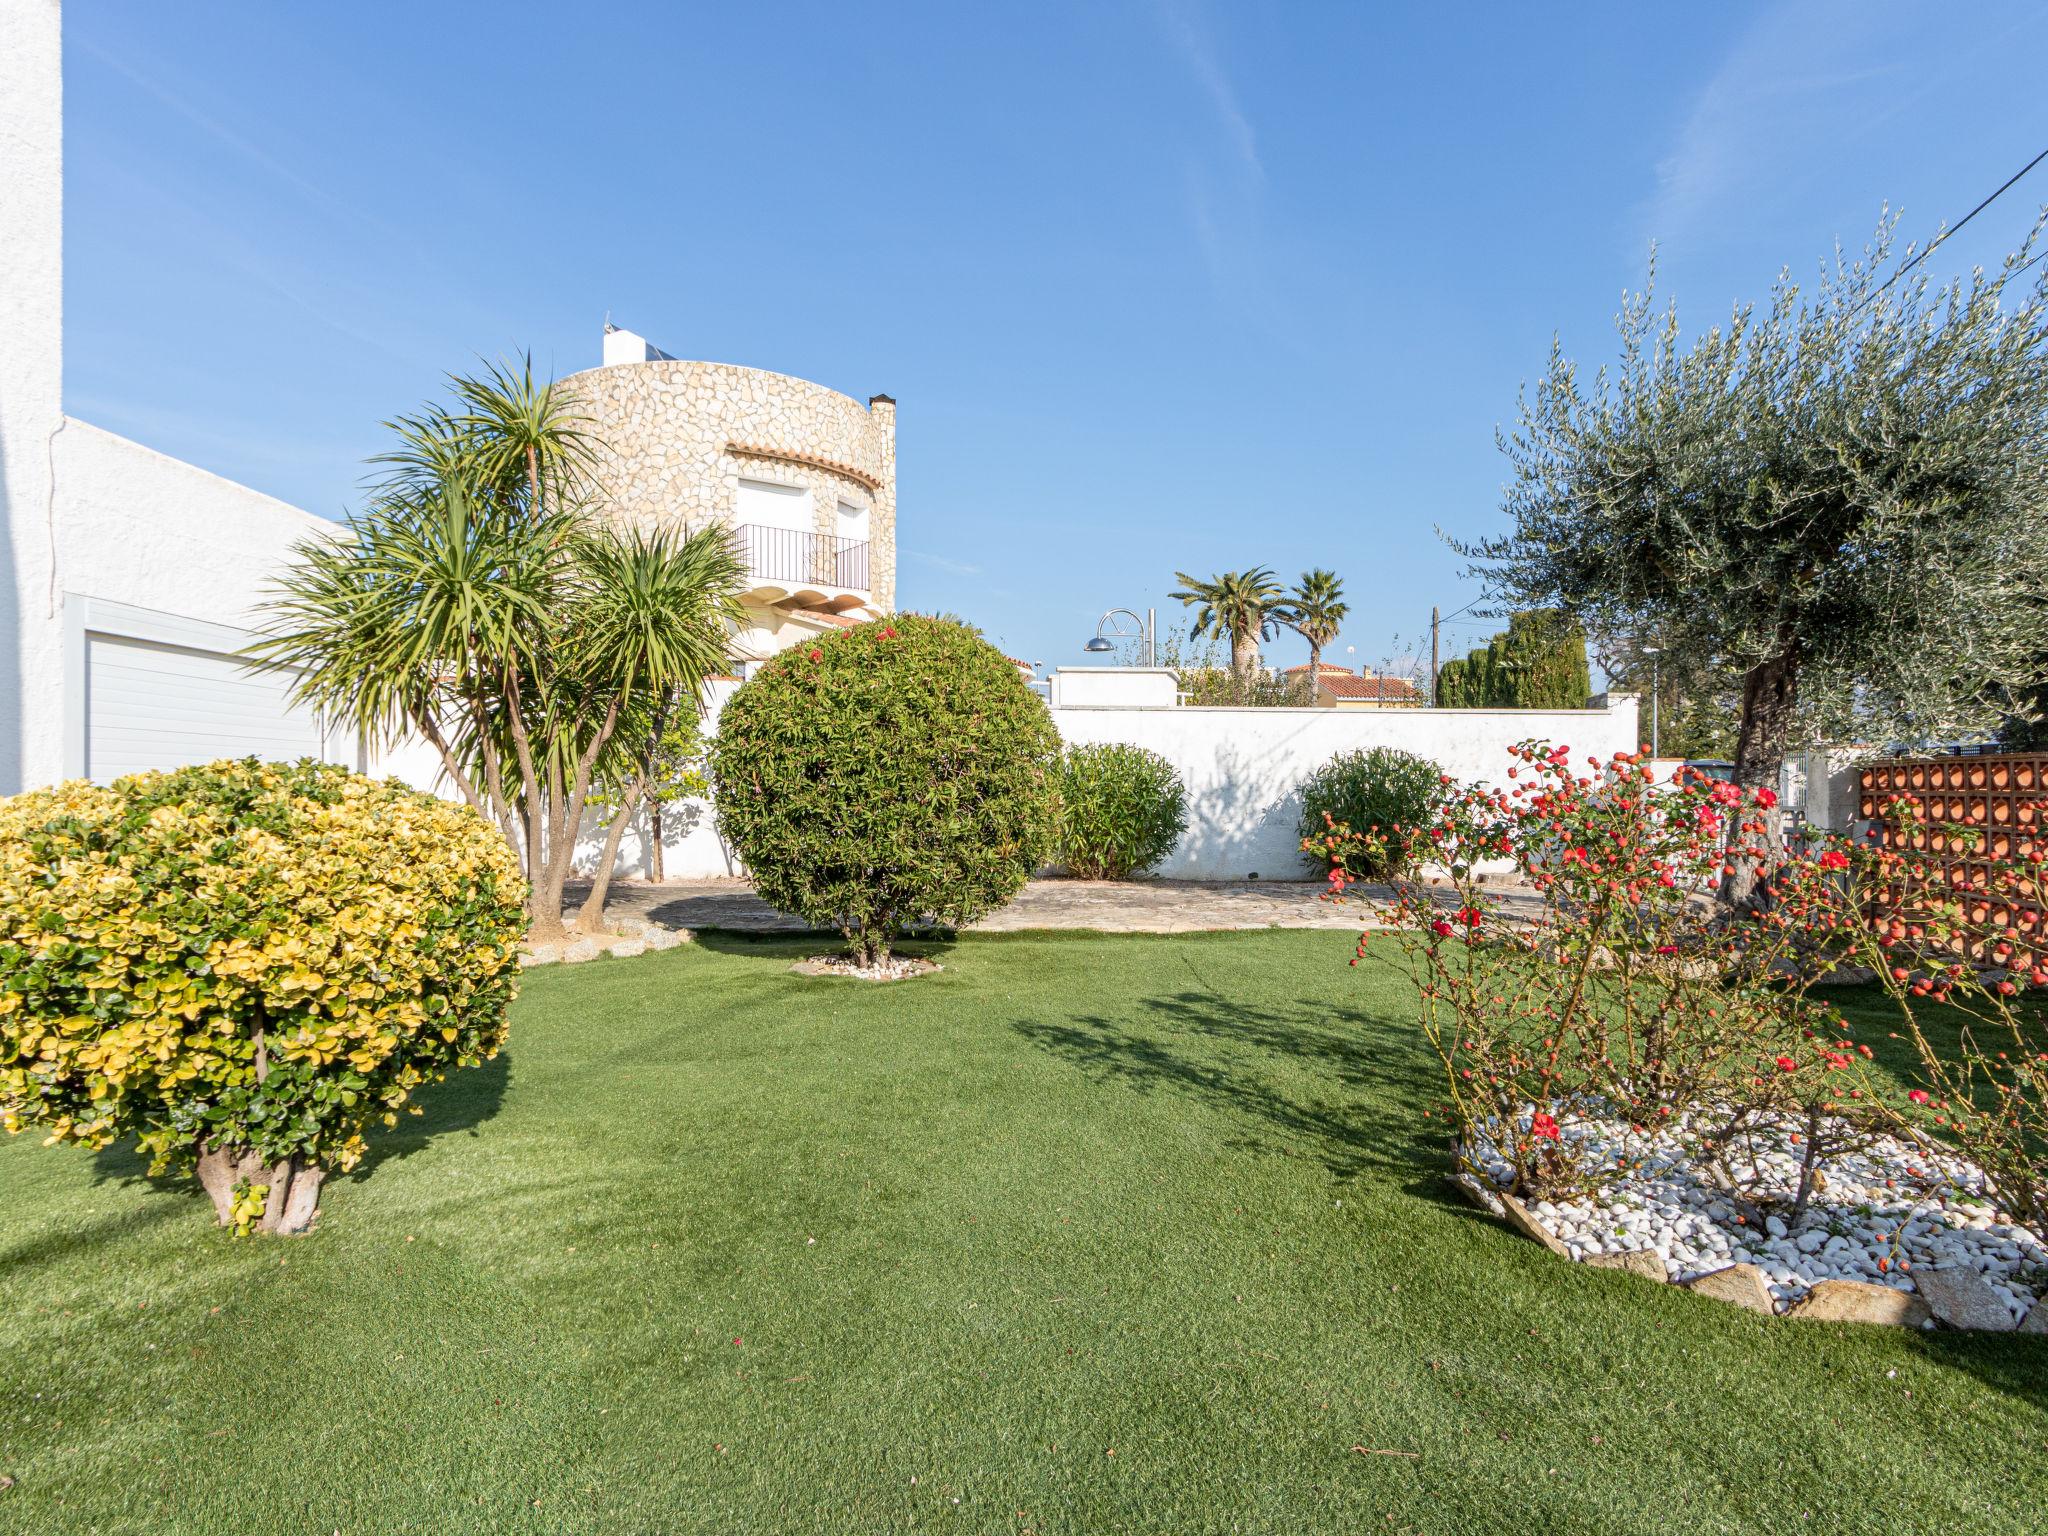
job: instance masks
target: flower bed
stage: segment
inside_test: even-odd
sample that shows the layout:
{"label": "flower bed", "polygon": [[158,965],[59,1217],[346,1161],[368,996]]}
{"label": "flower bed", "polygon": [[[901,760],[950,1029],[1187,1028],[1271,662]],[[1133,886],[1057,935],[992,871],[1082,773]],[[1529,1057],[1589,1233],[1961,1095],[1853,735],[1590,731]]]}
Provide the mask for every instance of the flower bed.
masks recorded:
{"label": "flower bed", "polygon": [[[1773,796],[1689,775],[1661,785],[1632,753],[1574,764],[1564,747],[1518,746],[1506,787],[1454,790],[1426,828],[1401,829],[1449,879],[1399,883],[1390,925],[1419,985],[1421,1030],[1442,1061],[1459,1178],[1486,1203],[1565,1257],[1626,1267],[1769,1312],[2048,1331],[2048,1172],[2042,1163],[2048,1081],[2048,1015],[2027,947],[1991,923],[2039,926],[2044,857],[2014,867],[2002,907],[1956,903],[1913,924],[1869,914],[1870,893],[1900,878],[1896,851],[1817,836],[1790,852],[1767,836]],[[1852,977],[1881,985],[1918,1071],[1906,1084],[1888,1074],[1822,984]],[[1476,871],[1510,861],[1538,895],[1537,911],[1509,913]],[[1716,901],[1716,888],[1745,865],[1757,871],[1757,899],[1739,908]]]}
{"label": "flower bed", "polygon": [[[1654,1259],[1658,1277],[1647,1264],[1626,1266],[1677,1284],[1690,1284],[1735,1265],[1756,1266],[1775,1312],[1793,1312],[1822,1281],[1857,1282],[1916,1297],[1920,1278],[1935,1270],[1976,1277],[2004,1317],[1982,1313],[1974,1326],[2013,1327],[2034,1316],[2038,1297],[2048,1286],[2048,1243],[2003,1217],[1981,1171],[1959,1157],[1930,1152],[1896,1137],[1876,1136],[1828,1161],[1821,1185],[1796,1228],[1775,1212],[1754,1225],[1726,1192],[1700,1170],[1694,1126],[1683,1122],[1644,1136],[1618,1117],[1581,1123],[1559,1137],[1571,1158],[1589,1170],[1625,1165],[1625,1174],[1602,1182],[1587,1178],[1588,1193],[1521,1203],[1520,1213],[1575,1261],[1618,1261],[1639,1253]],[[1794,1134],[1782,1132],[1757,1139],[1758,1191],[1771,1205],[1789,1204],[1804,1162]],[[1461,1160],[1478,1174],[1474,1190],[1500,1213],[1513,1171],[1507,1159],[1479,1139]],[[2048,1310],[2040,1311],[2034,1330],[2048,1331]]]}

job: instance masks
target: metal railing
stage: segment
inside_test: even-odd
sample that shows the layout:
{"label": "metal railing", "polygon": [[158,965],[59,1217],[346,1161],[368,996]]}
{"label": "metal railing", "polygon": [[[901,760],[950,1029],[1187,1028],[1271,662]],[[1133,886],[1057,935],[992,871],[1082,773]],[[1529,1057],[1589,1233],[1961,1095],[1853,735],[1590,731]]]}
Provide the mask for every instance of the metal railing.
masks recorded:
{"label": "metal railing", "polygon": [[807,531],[748,524],[733,527],[733,538],[751,576],[768,581],[825,585],[861,591],[870,591],[868,550],[870,541],[825,535]]}

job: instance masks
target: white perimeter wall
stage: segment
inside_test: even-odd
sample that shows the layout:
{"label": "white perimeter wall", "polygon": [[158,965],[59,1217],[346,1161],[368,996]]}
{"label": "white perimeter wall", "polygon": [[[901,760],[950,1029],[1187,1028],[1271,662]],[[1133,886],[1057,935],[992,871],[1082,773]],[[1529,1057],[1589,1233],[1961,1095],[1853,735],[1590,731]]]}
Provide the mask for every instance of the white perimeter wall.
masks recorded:
{"label": "white perimeter wall", "polygon": [[1638,750],[1638,711],[1634,696],[1614,696],[1606,707],[1565,711],[1466,711],[1426,709],[1114,708],[1061,707],[1052,711],[1059,733],[1070,744],[1129,743],[1160,753],[1177,769],[1189,794],[1189,827],[1173,854],[1154,872],[1158,877],[1203,880],[1304,878],[1314,873],[1299,850],[1300,785],[1311,772],[1339,752],[1386,746],[1428,758],[1457,781],[1504,784],[1510,746],[1532,738],[1571,746],[1574,757]]}
{"label": "white perimeter wall", "polygon": [[[1189,829],[1155,876],[1188,880],[1291,879],[1314,874],[1298,848],[1299,787],[1308,774],[1339,752],[1388,745],[1428,758],[1460,782],[1505,783],[1509,747],[1529,739],[1568,744],[1576,756],[1638,750],[1637,699],[1620,694],[1601,707],[1568,711],[1478,711],[1068,706],[1051,710],[1057,729],[1066,743],[1130,743],[1159,752],[1179,771],[1189,795]],[[664,831],[664,874],[672,880],[743,875],[744,871],[717,838],[709,803],[693,802],[669,813]],[[649,839],[645,814],[634,818],[621,845],[615,879],[645,877]],[[591,872],[601,851],[604,825],[588,816],[577,850],[578,873]],[[1152,678],[1139,669],[1102,669],[1126,674],[1084,696],[1112,696],[1147,687]],[[1065,669],[1060,680],[1065,698],[1084,695],[1072,680],[1085,669]]]}

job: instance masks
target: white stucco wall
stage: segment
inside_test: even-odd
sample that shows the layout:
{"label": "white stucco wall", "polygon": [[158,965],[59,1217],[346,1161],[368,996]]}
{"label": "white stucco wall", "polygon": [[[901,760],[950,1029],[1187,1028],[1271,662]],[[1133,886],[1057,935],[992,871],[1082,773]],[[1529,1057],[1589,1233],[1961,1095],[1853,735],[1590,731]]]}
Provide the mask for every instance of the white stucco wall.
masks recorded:
{"label": "white stucco wall", "polygon": [[1107,667],[1063,667],[1055,669],[1049,681],[1048,695],[1052,708],[1173,708],[1178,693],[1178,675],[1171,668]]}
{"label": "white stucco wall", "polygon": [[1175,851],[1155,873],[1160,877],[1201,880],[1302,878],[1312,873],[1298,848],[1299,787],[1308,774],[1339,752],[1387,745],[1430,759],[1459,782],[1505,783],[1509,747],[1529,738],[1570,745],[1575,755],[1634,751],[1639,746],[1637,700],[1615,695],[1604,708],[1565,711],[1337,710],[1250,708],[1057,708],[1052,715],[1063,739],[1070,743],[1130,743],[1158,752],[1178,770],[1189,794],[1189,827]]}
{"label": "white stucco wall", "polygon": [[29,753],[19,723],[33,700],[53,687],[61,666],[61,596],[51,589],[51,534],[54,443],[63,424],[61,409],[61,107],[60,11],[56,0],[8,0],[0,5],[0,252],[0,795],[24,788]]}
{"label": "white stucco wall", "polygon": [[56,0],[0,0],[0,341],[0,795],[52,782],[64,775],[81,712],[66,691],[76,686],[78,636],[65,628],[66,599],[81,598],[244,631],[295,542],[336,526],[287,504],[62,414],[62,119],[60,7]]}

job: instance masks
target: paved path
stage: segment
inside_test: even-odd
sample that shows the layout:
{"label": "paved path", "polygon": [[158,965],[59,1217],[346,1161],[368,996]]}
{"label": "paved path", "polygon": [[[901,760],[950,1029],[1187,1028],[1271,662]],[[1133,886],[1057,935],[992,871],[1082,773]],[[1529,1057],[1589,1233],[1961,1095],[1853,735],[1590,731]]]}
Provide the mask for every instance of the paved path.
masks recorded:
{"label": "paved path", "polygon": [[[973,926],[973,931],[995,932],[1052,929],[1161,933],[1264,928],[1357,929],[1370,915],[1375,899],[1390,893],[1373,887],[1339,905],[1322,899],[1326,886],[1320,881],[1195,882],[1158,880],[1113,882],[1043,879],[1030,881],[1012,902]],[[803,932],[805,924],[766,905],[743,879],[717,879],[656,885],[630,880],[613,881],[606,908],[609,915],[640,915],[671,929],[711,928],[755,932]],[[583,893],[573,886],[567,904],[573,912]]]}

